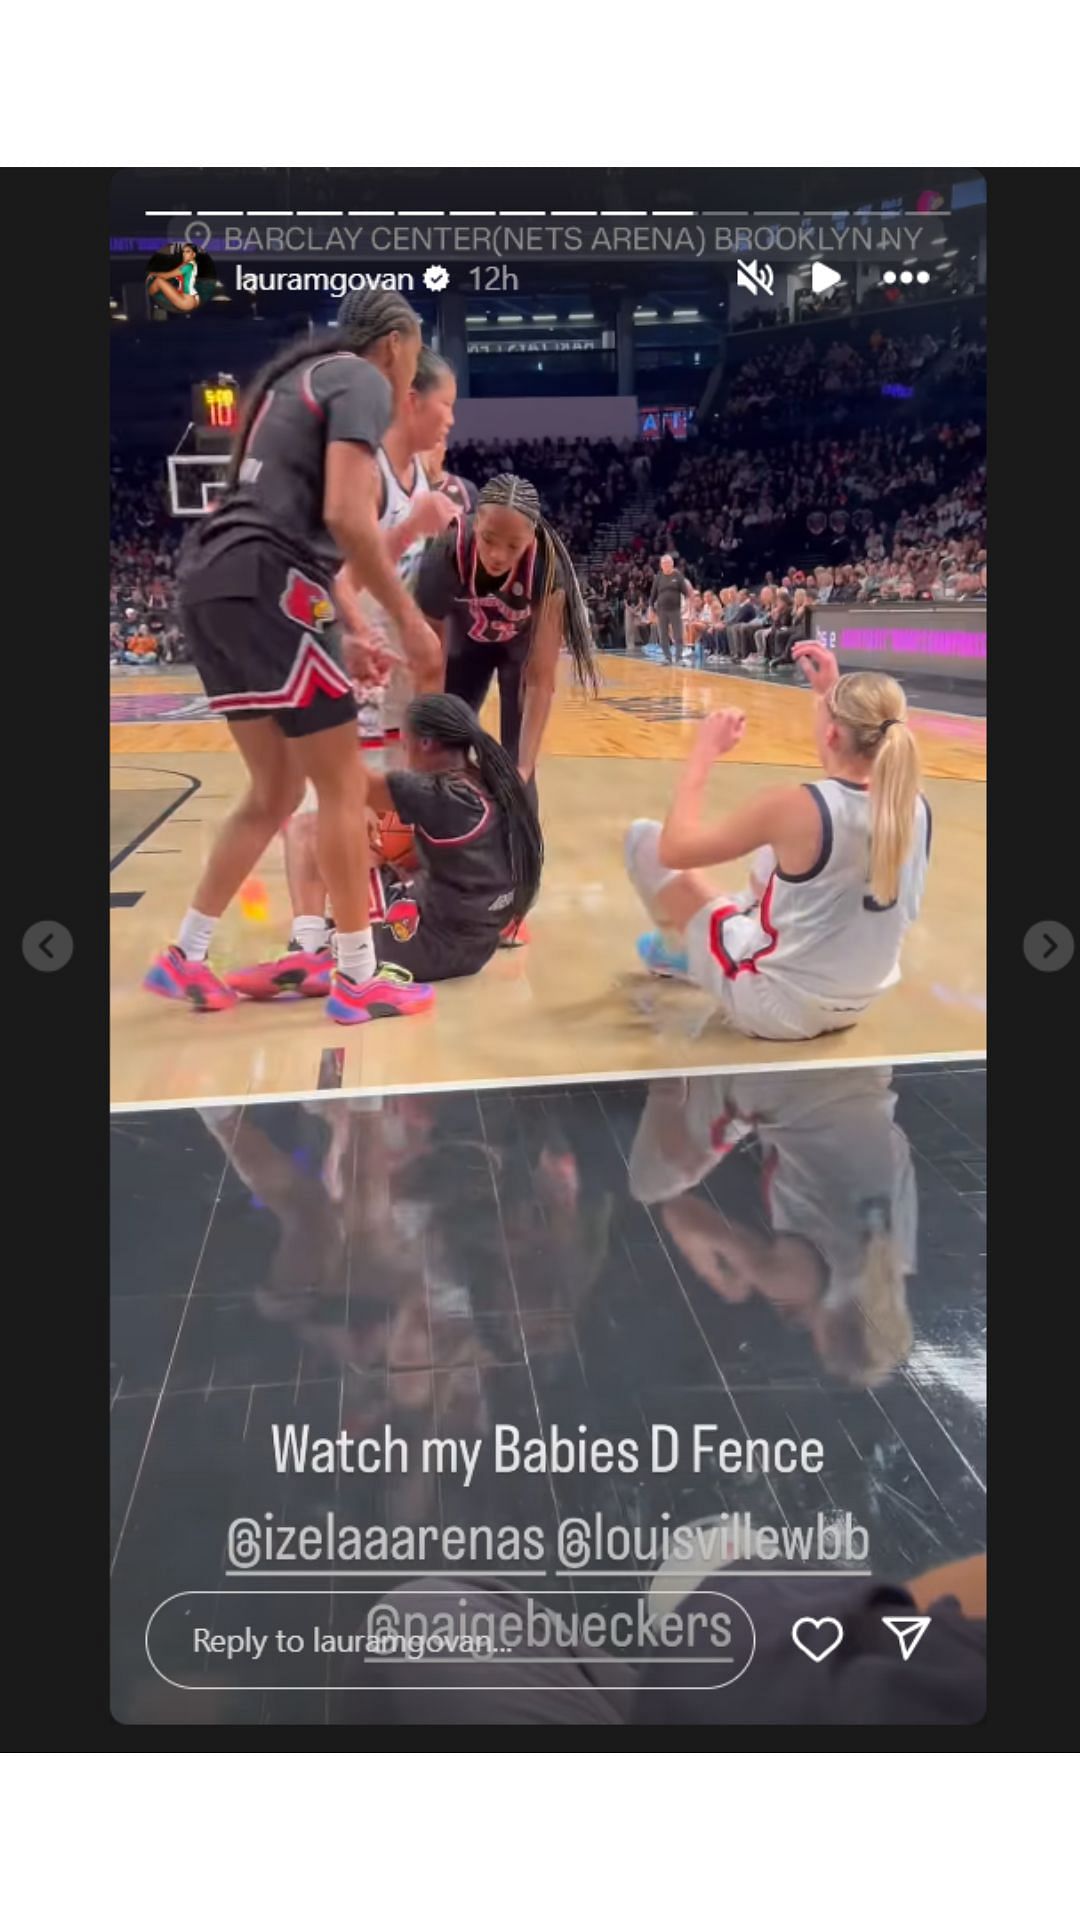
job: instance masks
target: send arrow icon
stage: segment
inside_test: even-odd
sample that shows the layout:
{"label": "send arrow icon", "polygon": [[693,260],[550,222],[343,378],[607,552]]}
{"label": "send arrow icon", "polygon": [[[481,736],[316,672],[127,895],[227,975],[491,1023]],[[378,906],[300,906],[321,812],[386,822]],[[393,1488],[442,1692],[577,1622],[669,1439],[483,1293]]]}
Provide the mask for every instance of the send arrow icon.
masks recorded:
{"label": "send arrow icon", "polygon": [[898,1641],[902,1657],[906,1664],[931,1623],[930,1616],[885,1616],[882,1623],[892,1631]]}

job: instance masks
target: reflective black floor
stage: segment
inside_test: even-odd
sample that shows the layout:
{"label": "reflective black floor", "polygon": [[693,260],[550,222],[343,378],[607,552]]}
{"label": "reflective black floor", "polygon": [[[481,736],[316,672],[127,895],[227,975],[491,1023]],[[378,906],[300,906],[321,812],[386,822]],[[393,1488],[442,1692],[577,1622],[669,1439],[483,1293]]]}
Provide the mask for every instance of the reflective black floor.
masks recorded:
{"label": "reflective black floor", "polygon": [[[641,1532],[727,1513],[754,1527],[820,1528],[802,1564],[820,1576],[821,1612],[837,1558],[860,1577],[898,1584],[984,1546],[984,1071],[967,1067],[838,1070],[280,1105],[116,1116],[113,1123],[112,1463],[114,1496],[113,1710],[122,1721],[319,1722],[381,1717],[359,1693],[260,1687],[249,1666],[241,1685],[185,1646],[183,1620],[201,1607],[228,1630],[238,1602],[272,1611],[269,1589],[299,1618],[340,1619],[410,1574],[447,1567],[440,1529],[512,1526],[542,1536],[545,1605],[608,1604],[600,1574],[561,1566],[553,1542],[570,1518]],[[340,1524],[431,1533],[414,1563],[356,1578],[330,1553],[315,1564],[229,1560],[229,1526],[239,1517],[325,1534],[328,1513]],[[494,1436],[501,1426],[536,1435],[635,1440],[637,1468],[495,1472]],[[406,1446],[404,1472],[278,1473],[271,1436],[289,1425],[312,1436],[381,1443],[388,1427]],[[818,1440],[823,1458],[814,1471],[690,1460],[693,1428],[715,1427],[710,1444]],[[474,1477],[421,1470],[420,1447],[429,1438],[480,1446]],[[657,1425],[678,1437],[679,1465],[652,1470],[649,1434]],[[629,1559],[619,1588],[644,1593],[663,1549]],[[327,1655],[320,1683],[333,1688],[349,1664]],[[145,1639],[149,1617],[174,1594],[223,1596],[170,1603]],[[866,1555],[851,1552],[844,1519],[865,1531]],[[465,1554],[460,1566],[490,1568],[489,1554]]]}

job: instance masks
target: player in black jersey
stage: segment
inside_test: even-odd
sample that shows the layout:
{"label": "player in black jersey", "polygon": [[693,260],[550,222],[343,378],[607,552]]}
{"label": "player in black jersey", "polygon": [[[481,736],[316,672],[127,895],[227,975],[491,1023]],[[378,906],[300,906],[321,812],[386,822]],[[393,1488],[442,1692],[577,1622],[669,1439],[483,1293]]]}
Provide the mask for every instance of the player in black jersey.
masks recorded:
{"label": "player in black jersey", "polygon": [[527,480],[505,473],[487,482],[479,494],[477,508],[429,546],[421,563],[415,588],[417,603],[441,635],[446,665],[444,687],[479,712],[494,676],[498,675],[501,743],[531,786],[555,688],[560,649],[567,644],[578,683],[595,691],[597,676],[588,617],[570,556],[559,537],[542,517],[538,492]]}
{"label": "player in black jersey", "polygon": [[206,956],[217,921],[311,781],[318,795],[318,854],[338,931],[329,1012],[344,1024],[423,1009],[432,995],[400,974],[379,972],[369,922],[369,858],[366,838],[354,830],[365,809],[364,772],[356,746],[357,709],[349,675],[365,682],[386,673],[378,643],[338,633],[333,592],[342,561],[354,591],[369,590],[394,621],[419,688],[438,684],[441,663],[435,639],[387,555],[378,522],[380,482],[375,452],[413,379],[421,346],[419,320],[400,294],[374,290],[345,297],[337,330],[295,341],[254,380],[221,499],[190,536],[180,567],[180,598],[186,639],[213,709],[225,716],[249,774],[249,788],[221,829],[175,943],[161,955],[144,982],[150,990],[209,1011],[232,1005],[237,995],[210,970]]}
{"label": "player in black jersey", "polygon": [[[438,694],[414,698],[406,711],[403,735],[408,769],[368,773],[369,795],[376,809],[393,810],[404,824],[415,827],[420,876],[394,904],[386,922],[373,928],[376,953],[384,965],[403,959],[415,980],[426,982],[470,975],[480,970],[495,953],[508,918],[522,920],[538,891],[544,846],[536,813],[513,761],[480,725],[472,709],[454,695]],[[318,976],[296,971],[307,955],[292,953],[235,977],[235,984],[250,997],[265,1000],[283,992],[319,992]],[[324,959],[321,991],[330,991],[330,969]]]}

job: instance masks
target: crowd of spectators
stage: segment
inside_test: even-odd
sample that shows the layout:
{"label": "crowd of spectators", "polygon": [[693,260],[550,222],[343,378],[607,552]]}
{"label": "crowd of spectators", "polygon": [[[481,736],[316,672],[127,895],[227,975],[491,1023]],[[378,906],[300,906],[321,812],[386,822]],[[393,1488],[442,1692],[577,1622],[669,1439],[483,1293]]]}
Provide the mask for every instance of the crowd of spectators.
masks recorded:
{"label": "crowd of spectators", "polygon": [[[702,596],[749,592],[746,581],[780,594],[801,591],[855,602],[965,599],[986,594],[985,425],[974,404],[969,419],[894,416],[880,390],[890,384],[912,386],[924,375],[947,380],[950,394],[980,391],[985,377],[985,344],[954,331],[945,339],[928,333],[890,338],[878,331],[861,341],[789,339],[745,359],[729,377],[726,404],[706,436],[684,441],[564,440],[454,443],[448,464],[479,486],[498,471],[520,472],[536,484],[548,517],[576,560],[600,636],[619,646],[647,598],[662,553],[669,552]],[[110,658],[117,663],[184,657],[175,612],[175,571],[183,525],[169,511],[163,466],[117,460],[112,475]],[[843,402],[879,396],[872,425],[843,419]]]}
{"label": "crowd of spectators", "polygon": [[[785,571],[778,580],[770,571],[759,586],[729,585],[716,590],[689,585],[681,610],[686,653],[736,663],[751,663],[769,669],[789,664],[793,645],[810,637],[812,607],[825,604],[858,605],[909,600],[980,603],[987,599],[986,552],[968,540],[955,539],[932,565],[921,566],[909,557]],[[597,638],[602,646],[632,650],[657,644],[657,627],[649,602],[654,574],[645,566],[626,576],[607,569],[590,582],[588,593]]]}
{"label": "crowd of spectators", "polygon": [[972,421],[896,429],[865,429],[841,438],[785,441],[780,447],[753,450],[690,444],[665,483],[661,483],[626,547],[615,550],[615,563],[629,564],[674,545],[684,559],[697,565],[709,585],[727,584],[748,570],[763,572],[796,558],[800,564],[886,558],[898,539],[902,548],[939,546],[953,537],[985,534],[985,442],[982,422]]}
{"label": "crowd of spectators", "polygon": [[146,461],[113,459],[111,475],[109,651],[111,665],[149,665],[183,659],[183,644],[175,612],[175,569],[179,549],[181,524],[170,514],[163,468]]}

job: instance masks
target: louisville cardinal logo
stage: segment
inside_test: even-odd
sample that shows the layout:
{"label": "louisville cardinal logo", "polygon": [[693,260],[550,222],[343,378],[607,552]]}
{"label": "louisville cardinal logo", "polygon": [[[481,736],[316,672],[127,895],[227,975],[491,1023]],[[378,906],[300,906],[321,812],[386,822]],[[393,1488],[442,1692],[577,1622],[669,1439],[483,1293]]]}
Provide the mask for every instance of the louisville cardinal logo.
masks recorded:
{"label": "louisville cardinal logo", "polygon": [[333,604],[324,587],[307,577],[295,568],[290,568],[280,605],[286,616],[306,629],[318,631],[331,622],[335,616]]}

